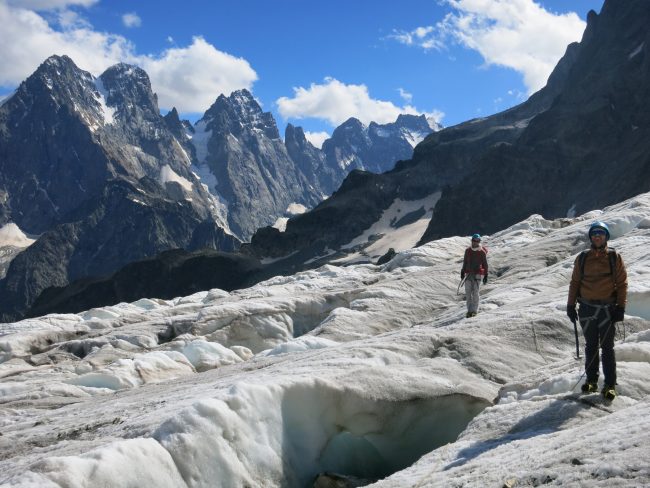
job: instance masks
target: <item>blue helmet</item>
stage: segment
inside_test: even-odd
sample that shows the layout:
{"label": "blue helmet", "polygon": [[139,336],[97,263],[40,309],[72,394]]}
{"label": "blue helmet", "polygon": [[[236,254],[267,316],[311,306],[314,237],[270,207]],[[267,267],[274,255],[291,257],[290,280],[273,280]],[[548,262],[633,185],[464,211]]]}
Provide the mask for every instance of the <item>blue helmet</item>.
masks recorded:
{"label": "blue helmet", "polygon": [[593,223],[592,223],[589,229],[588,235],[590,239],[591,238],[593,231],[597,229],[602,230],[604,231],[606,235],[606,239],[609,240],[610,238],[610,232],[608,227],[607,224],[601,221],[597,221]]}
{"label": "blue helmet", "polygon": [[481,235],[477,233],[476,233],[472,235],[472,240],[476,240],[481,241]]}

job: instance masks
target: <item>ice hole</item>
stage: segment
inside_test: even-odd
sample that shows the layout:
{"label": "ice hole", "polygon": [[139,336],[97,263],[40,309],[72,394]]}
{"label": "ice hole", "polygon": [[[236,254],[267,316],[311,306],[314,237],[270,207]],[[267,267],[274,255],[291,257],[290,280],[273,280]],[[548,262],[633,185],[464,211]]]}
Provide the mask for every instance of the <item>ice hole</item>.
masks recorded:
{"label": "ice hole", "polygon": [[108,339],[100,339],[92,340],[94,339],[86,340],[77,340],[69,341],[61,345],[60,349],[75,355],[76,356],[81,359],[85,358],[93,349],[102,347],[108,343]]}
{"label": "ice hole", "polygon": [[632,292],[628,294],[628,301],[626,307],[626,314],[637,316],[650,321],[650,292]]}
{"label": "ice hole", "polygon": [[322,297],[308,297],[305,299],[296,300],[293,311],[289,314],[293,324],[293,337],[297,338],[313,330],[321,324],[332,312],[338,308],[349,308],[350,304],[350,297],[343,294],[329,294]]}
{"label": "ice hole", "polygon": [[471,419],[491,404],[490,400],[461,392],[437,396],[406,398],[386,390],[381,398],[382,389],[373,389],[374,396],[361,389],[344,388],[327,380],[310,380],[288,384],[239,384],[232,387],[222,399],[205,399],[179,412],[161,425],[153,435],[170,454],[188,486],[213,486],[215,478],[221,481],[221,486],[284,488],[313,488],[315,480],[323,473],[333,473],[344,478],[374,481],[392,474],[411,465],[423,455],[443,445],[455,441]]}
{"label": "ice hole", "polygon": [[311,487],[320,473],[331,473],[365,479],[378,480],[404,469],[412,464],[425,454],[456,439],[472,418],[489,405],[489,401],[464,394],[455,394],[431,398],[420,398],[405,400],[385,400],[367,399],[355,393],[326,389],[293,388],[286,392],[282,401],[284,477],[291,487]]}

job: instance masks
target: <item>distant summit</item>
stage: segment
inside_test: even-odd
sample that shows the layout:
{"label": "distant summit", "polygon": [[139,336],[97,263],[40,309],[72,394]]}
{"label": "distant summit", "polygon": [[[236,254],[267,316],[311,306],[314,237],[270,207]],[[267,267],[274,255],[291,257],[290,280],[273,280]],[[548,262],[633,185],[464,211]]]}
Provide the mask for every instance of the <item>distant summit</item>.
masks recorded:
{"label": "distant summit", "polygon": [[378,173],[382,173],[392,169],[397,161],[412,158],[413,148],[434,130],[425,116],[399,115],[395,123],[379,124],[372,122],[367,126],[355,118],[350,118],[334,130],[332,137],[323,143],[323,151],[330,166],[349,171],[359,169]]}
{"label": "distant summit", "polygon": [[[336,190],[350,168],[328,161],[324,153],[307,142],[302,129],[288,126],[284,142],[272,115],[263,110],[248,90],[237,90],[228,96],[220,95],[195,125],[181,120],[176,109],[162,117],[147,73],[139,67],[121,63],[110,67],[97,78],[78,68],[68,56],[51,56],[0,106],[0,227],[10,223],[23,232],[40,237],[21,253],[11,251],[2,262],[7,275],[0,282],[0,318],[16,319],[49,287],[64,287],[71,281],[109,275],[129,263],[149,258],[169,249],[232,251],[258,229],[292,215],[295,208],[312,208]],[[383,145],[381,164],[391,166],[400,157],[413,153],[402,132],[395,131],[378,139]],[[359,158],[380,171],[382,165],[373,163],[372,140]],[[403,148],[391,153],[391,144]]]}
{"label": "distant summit", "polygon": [[0,315],[6,319],[19,316],[46,287],[64,285],[77,278],[107,274],[132,261],[155,255],[166,249],[210,247],[222,250],[234,250],[240,242],[217,224],[214,198],[190,170],[191,160],[161,116],[147,74],[137,67],[121,64],[108,68],[99,78],[79,69],[68,56],[52,56],[45,61],[0,108],[0,187],[3,200],[0,226],[12,221],[23,232],[40,235],[37,241],[13,259],[0,286]]}
{"label": "distant summit", "polygon": [[433,131],[424,116],[400,116],[394,124],[364,126],[356,119],[351,119],[335,129],[332,138],[324,142],[322,152],[307,141],[301,128],[288,124],[283,142],[271,112],[264,112],[249,91],[244,89],[233,92],[230,96],[220,95],[194,127],[194,133],[187,135],[195,149],[197,159],[195,171],[213,194],[223,203],[230,229],[246,241],[258,228],[273,224],[279,216],[288,216],[288,208],[293,203],[312,208],[337,189],[349,171],[359,167],[380,173],[391,169],[398,160],[411,157],[414,145]]}

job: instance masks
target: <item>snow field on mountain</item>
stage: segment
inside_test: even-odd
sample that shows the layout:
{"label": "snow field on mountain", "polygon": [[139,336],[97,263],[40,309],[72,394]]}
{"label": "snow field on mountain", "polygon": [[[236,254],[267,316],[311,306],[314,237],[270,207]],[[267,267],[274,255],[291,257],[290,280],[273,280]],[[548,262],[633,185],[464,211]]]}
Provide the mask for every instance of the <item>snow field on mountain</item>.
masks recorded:
{"label": "snow field on mountain", "polygon": [[[336,260],[335,264],[349,264],[367,261],[375,261],[387,252],[390,247],[399,252],[414,247],[425,230],[431,218],[435,206],[441,195],[439,191],[420,200],[410,201],[395,200],[383,213],[379,220],[357,237],[341,247],[341,250],[353,251],[343,258]],[[355,250],[363,245],[360,251]]]}
{"label": "snow field on mountain", "polygon": [[[477,318],[465,319],[464,297],[456,292],[466,237],[444,239],[401,252],[386,265],[328,266],[290,276],[279,276],[250,288],[229,293],[216,289],[172,300],[146,299],[71,315],[53,315],[0,326],[0,483],[4,486],[310,486],[317,474],[327,471],[378,481],[375,486],[515,486],[536,485],[641,486],[650,481],[647,457],[650,447],[648,411],[650,340],[648,325],[650,274],[647,252],[650,193],[620,204],[573,219],[548,221],[537,215],[485,239],[491,271]],[[612,231],[612,244],[625,259],[630,281],[630,300],[639,316],[628,315],[617,345],[620,397],[605,405],[598,395],[577,396],[584,363],[575,360],[574,330],[564,313],[569,277],[576,254],[585,247],[588,224],[595,219],[607,221]]]}

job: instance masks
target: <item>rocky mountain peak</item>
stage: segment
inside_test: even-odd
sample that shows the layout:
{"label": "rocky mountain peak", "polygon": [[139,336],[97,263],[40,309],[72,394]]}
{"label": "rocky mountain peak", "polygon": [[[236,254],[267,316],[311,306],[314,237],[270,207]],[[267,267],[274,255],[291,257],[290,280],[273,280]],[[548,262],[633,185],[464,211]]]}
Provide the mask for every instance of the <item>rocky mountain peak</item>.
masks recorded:
{"label": "rocky mountain peak", "polygon": [[180,119],[177,109],[174,106],[171,111],[170,111],[163,117],[166,125],[172,133],[179,141],[183,141],[186,137],[186,129],[181,120]]}
{"label": "rocky mountain peak", "polygon": [[350,117],[338,127],[336,129],[333,134],[333,138],[337,132],[341,133],[346,132],[355,131],[364,131],[367,127],[358,119],[354,117]]}
{"label": "rocky mountain peak", "polygon": [[395,126],[423,132],[439,131],[443,128],[436,120],[423,114],[422,115],[404,114],[399,114],[394,124]]}
{"label": "rocky mountain peak", "polygon": [[208,129],[223,133],[231,133],[237,137],[246,131],[259,132],[271,139],[280,139],[279,132],[271,112],[263,112],[259,104],[247,89],[233,91],[230,96],[220,95],[215,102],[206,112],[203,119],[207,124]]}
{"label": "rocky mountain peak", "polygon": [[44,61],[41,64],[36,70],[32,76],[40,77],[44,76],[65,77],[71,75],[76,76],[83,73],[84,76],[90,76],[90,74],[82,70],[67,56],[52,55]]}
{"label": "rocky mountain peak", "polygon": [[285,130],[285,145],[290,146],[295,146],[304,149],[308,145],[314,147],[306,138],[303,128],[298,126],[293,126],[292,124],[288,124]]}
{"label": "rocky mountain peak", "polygon": [[58,56],[54,55],[45,60],[32,75],[27,78],[18,88],[14,97],[6,103],[8,112],[16,111],[23,114],[32,110],[33,106],[48,107],[56,112],[61,106],[67,106],[71,110],[76,106],[90,106],[95,104],[94,97],[94,79],[91,74],[78,68],[68,56]]}
{"label": "rocky mountain peak", "polygon": [[122,63],[110,67],[100,75],[98,86],[100,90],[105,90],[105,96],[108,105],[117,107],[118,111],[124,114],[129,113],[133,114],[136,108],[143,113],[156,118],[160,116],[156,95],[152,92],[150,80],[146,72],[138,67]]}

